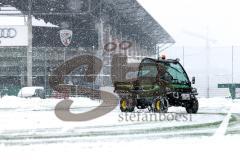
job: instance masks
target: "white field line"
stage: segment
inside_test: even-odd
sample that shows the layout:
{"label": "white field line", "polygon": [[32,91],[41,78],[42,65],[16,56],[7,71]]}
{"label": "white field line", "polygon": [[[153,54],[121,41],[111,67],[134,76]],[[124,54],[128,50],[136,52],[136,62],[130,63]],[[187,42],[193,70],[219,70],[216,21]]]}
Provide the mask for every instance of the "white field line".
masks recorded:
{"label": "white field line", "polygon": [[217,130],[214,135],[214,137],[223,137],[226,133],[229,123],[230,119],[232,115],[233,110],[233,106],[231,106],[227,115],[223,121],[220,126]]}

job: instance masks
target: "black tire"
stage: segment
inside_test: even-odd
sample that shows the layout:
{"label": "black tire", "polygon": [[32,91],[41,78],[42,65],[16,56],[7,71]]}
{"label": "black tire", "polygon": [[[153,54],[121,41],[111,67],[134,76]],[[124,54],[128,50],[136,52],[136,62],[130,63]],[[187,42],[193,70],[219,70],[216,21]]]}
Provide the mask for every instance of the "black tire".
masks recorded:
{"label": "black tire", "polygon": [[165,113],[169,112],[168,111],[169,105],[168,99],[166,98],[163,99],[164,103],[164,107],[162,112]]}
{"label": "black tire", "polygon": [[167,113],[168,111],[168,103],[167,99],[163,98],[158,98],[154,100],[152,104],[152,108],[153,112],[160,113]]}
{"label": "black tire", "polygon": [[191,102],[186,108],[187,113],[192,114],[196,114],[198,112],[199,106],[198,100],[195,100]]}
{"label": "black tire", "polygon": [[131,101],[124,98],[122,100],[121,98],[120,105],[120,110],[123,112],[133,112],[135,107],[132,105]]}

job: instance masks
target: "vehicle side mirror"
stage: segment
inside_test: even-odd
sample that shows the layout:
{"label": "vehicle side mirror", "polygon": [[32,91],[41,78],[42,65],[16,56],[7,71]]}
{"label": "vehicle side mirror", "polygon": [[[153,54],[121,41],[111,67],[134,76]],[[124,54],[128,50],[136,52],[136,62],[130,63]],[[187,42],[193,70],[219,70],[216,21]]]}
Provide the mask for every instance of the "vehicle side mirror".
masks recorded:
{"label": "vehicle side mirror", "polygon": [[196,78],[194,77],[192,77],[192,84],[195,84],[196,80]]}

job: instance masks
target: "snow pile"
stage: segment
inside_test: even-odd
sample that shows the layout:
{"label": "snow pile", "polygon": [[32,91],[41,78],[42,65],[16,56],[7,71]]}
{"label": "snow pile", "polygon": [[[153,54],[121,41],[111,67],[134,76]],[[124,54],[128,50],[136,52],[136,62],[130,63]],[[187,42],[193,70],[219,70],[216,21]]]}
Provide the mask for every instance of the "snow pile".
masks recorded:
{"label": "snow pile", "polygon": [[21,89],[18,94],[18,97],[26,97],[24,98],[28,97],[31,97],[35,95],[36,94],[36,90],[44,90],[44,88],[42,87],[25,87]]}

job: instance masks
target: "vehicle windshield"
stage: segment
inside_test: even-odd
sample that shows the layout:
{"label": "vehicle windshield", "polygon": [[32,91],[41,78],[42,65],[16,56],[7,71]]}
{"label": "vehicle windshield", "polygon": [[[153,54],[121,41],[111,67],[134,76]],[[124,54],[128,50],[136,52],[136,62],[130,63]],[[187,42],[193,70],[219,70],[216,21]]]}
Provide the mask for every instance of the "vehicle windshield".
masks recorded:
{"label": "vehicle windshield", "polygon": [[157,67],[156,65],[143,65],[142,68],[141,66],[138,74],[138,77],[143,78],[153,78],[157,77],[158,72]]}
{"label": "vehicle windshield", "polygon": [[182,67],[179,63],[164,63],[164,67],[165,66],[167,71],[172,77],[172,83],[179,84],[188,84],[190,83],[187,75],[184,71]]}

